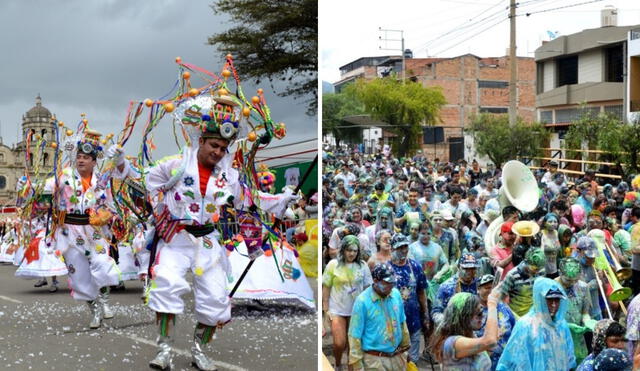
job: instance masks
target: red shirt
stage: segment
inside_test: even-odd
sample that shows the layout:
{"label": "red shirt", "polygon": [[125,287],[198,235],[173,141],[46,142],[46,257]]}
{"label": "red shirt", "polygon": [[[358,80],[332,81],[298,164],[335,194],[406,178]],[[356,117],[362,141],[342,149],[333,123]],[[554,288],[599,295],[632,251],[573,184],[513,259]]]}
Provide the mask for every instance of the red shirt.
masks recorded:
{"label": "red shirt", "polygon": [[[500,243],[495,247],[493,248],[491,254],[490,258],[492,261],[493,265],[497,267],[497,262],[505,259],[512,254],[512,248],[507,249]],[[513,262],[511,262],[506,266],[504,267],[502,273],[501,280],[503,280],[509,271],[514,268]]]}
{"label": "red shirt", "polygon": [[198,161],[199,181],[200,191],[203,198],[205,196],[208,182],[212,171],[212,170],[213,169],[202,166]]}

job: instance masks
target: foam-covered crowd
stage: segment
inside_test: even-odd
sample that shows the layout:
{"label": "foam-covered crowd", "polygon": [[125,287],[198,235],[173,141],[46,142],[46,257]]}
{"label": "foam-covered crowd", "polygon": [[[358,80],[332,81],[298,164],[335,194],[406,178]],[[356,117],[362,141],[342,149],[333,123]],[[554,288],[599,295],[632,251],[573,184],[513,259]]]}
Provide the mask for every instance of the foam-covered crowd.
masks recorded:
{"label": "foam-covered crowd", "polygon": [[477,161],[445,162],[419,154],[399,159],[388,153],[361,154],[354,146],[326,147],[323,153],[323,273],[322,284],[323,336],[331,336],[336,369],[417,369],[418,363],[449,370],[628,370],[640,367],[638,348],[640,320],[640,177],[597,178],[591,169],[570,180],[554,161],[544,164],[544,168],[532,170],[518,161],[483,166]]}

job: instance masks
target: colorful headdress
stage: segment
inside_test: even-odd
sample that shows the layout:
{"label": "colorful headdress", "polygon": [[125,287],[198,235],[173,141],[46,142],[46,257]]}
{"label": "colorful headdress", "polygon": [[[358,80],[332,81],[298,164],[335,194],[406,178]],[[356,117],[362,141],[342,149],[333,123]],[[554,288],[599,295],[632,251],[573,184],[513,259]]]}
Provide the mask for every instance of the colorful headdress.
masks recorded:
{"label": "colorful headdress", "polygon": [[240,110],[241,104],[229,95],[218,95],[214,96],[202,94],[202,95],[188,99],[180,104],[176,109],[174,116],[177,121],[185,127],[190,127],[196,129],[194,136],[199,135],[203,138],[218,138],[233,141],[239,134],[241,127],[241,114]]}
{"label": "colorful headdress", "polygon": [[87,128],[83,131],[84,137],[77,142],[77,147],[78,153],[83,153],[91,156],[97,158],[100,153],[102,153],[103,149],[100,142],[100,137],[103,135],[94,130]]}

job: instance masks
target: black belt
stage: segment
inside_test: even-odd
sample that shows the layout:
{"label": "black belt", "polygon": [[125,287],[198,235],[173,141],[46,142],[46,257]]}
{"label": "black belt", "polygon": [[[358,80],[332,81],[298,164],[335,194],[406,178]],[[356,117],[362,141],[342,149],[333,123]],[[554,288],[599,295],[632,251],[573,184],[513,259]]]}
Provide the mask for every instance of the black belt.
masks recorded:
{"label": "black belt", "polygon": [[399,349],[392,353],[389,353],[377,351],[371,351],[365,350],[364,353],[372,355],[379,357],[383,357],[390,358],[394,357],[399,354],[403,353],[404,352]]}
{"label": "black belt", "polygon": [[64,222],[65,224],[76,225],[88,225],[90,224],[89,219],[89,215],[85,214],[66,214],[65,217]]}
{"label": "black belt", "polygon": [[215,230],[215,229],[214,225],[210,224],[205,224],[207,225],[188,225],[184,227],[185,231],[186,231],[192,235],[197,238],[205,236],[209,234]]}

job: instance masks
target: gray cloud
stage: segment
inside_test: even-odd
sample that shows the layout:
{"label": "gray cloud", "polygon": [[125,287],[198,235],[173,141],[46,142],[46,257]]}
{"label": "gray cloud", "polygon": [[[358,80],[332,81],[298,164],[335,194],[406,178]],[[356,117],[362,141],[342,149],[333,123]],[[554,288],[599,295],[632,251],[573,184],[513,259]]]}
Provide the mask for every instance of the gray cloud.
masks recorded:
{"label": "gray cloud", "polygon": [[[213,72],[220,72],[225,57],[213,47],[206,44],[207,37],[231,26],[225,16],[215,14],[210,7],[211,1],[195,0],[186,2],[174,0],[136,1],[117,0],[101,1],[80,1],[9,0],[0,2],[0,48],[3,52],[0,74],[0,130],[4,144],[16,143],[16,133],[24,113],[33,106],[36,95],[41,94],[44,106],[57,115],[58,119],[74,125],[80,120],[80,113],[86,113],[92,127],[103,133],[117,133],[122,129],[129,101],[159,98],[171,89],[178,77],[178,70],[174,60],[177,55],[184,60]],[[283,141],[273,142],[278,145],[317,137],[317,117],[305,116],[306,106],[302,100],[278,97],[268,82],[261,83],[274,120],[286,122],[288,135]],[[159,149],[153,154],[156,158],[176,152],[170,121],[166,117],[153,135]],[[138,152],[140,133],[144,124],[141,116],[135,134],[126,146],[127,154],[133,155]],[[245,80],[243,86],[246,96],[253,95],[258,87]],[[284,91],[285,82],[275,81],[275,91]]]}

